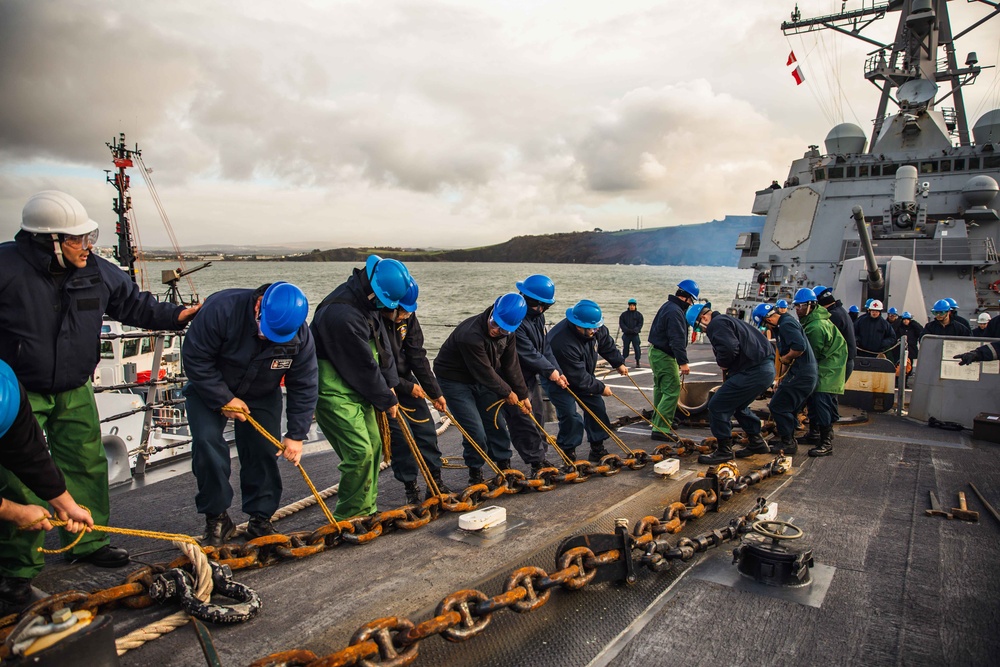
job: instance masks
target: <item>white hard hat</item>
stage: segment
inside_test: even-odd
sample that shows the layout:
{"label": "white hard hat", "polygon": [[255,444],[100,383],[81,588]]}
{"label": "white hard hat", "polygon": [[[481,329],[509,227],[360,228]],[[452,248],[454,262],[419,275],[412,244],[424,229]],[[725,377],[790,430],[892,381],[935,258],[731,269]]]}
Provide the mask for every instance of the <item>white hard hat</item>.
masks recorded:
{"label": "white hard hat", "polygon": [[883,303],[879,300],[872,300],[869,306],[868,305],[868,310],[883,311]]}
{"label": "white hard hat", "polygon": [[977,321],[978,323],[982,324],[990,322],[991,318],[989,313],[984,312],[979,314]]}
{"label": "white hard hat", "polygon": [[60,191],[48,190],[33,195],[26,203],[22,212],[21,229],[32,233],[78,235],[87,234],[98,229],[98,223],[90,219],[83,205],[73,197]]}

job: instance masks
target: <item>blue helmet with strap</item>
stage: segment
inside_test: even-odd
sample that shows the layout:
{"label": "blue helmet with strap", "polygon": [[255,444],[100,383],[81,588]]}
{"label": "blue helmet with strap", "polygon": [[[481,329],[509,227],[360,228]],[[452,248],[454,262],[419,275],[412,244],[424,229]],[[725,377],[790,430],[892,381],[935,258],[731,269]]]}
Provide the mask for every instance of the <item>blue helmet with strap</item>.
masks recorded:
{"label": "blue helmet with strap", "polygon": [[266,290],[261,298],[259,310],[259,323],[261,333],[269,340],[276,343],[286,343],[294,337],[306,319],[309,307],[307,298],[300,288],[290,283],[280,281],[271,284]]}
{"label": "blue helmet with strap", "polygon": [[602,311],[599,305],[595,301],[585,299],[580,301],[566,311],[566,318],[573,324],[584,329],[595,329],[603,326],[604,322]]}
{"label": "blue helmet with strap", "polygon": [[521,324],[527,312],[527,305],[524,299],[520,294],[514,293],[507,293],[497,298],[495,302],[491,317],[496,325],[508,332],[514,332]]}
{"label": "blue helmet with strap", "polygon": [[555,301],[554,297],[555,289],[554,283],[549,277],[539,274],[534,274],[521,281],[516,282],[516,287],[520,293],[527,297],[546,304],[553,304]]}
{"label": "blue helmet with strap", "polygon": [[417,302],[419,294],[419,289],[415,280],[411,277],[409,285],[407,290],[403,297],[399,300],[398,305],[400,308],[409,313],[414,313],[417,309]]}
{"label": "blue helmet with strap", "polygon": [[689,307],[686,312],[686,319],[688,326],[693,328],[696,330],[700,330],[696,323],[703,310],[709,307],[708,304],[701,303],[697,303],[690,306]]}
{"label": "blue helmet with strap", "polygon": [[817,285],[813,290],[814,294],[817,299],[826,291],[831,291],[831,288],[821,285]]}
{"label": "blue helmet with strap", "polygon": [[699,298],[700,290],[698,285],[694,280],[686,279],[681,281],[677,284],[677,288],[685,292],[690,295],[695,299]]}
{"label": "blue helmet with strap", "polygon": [[816,295],[812,289],[803,287],[797,290],[793,299],[793,304],[797,305],[806,303],[815,302],[817,299]]}
{"label": "blue helmet with strap", "polygon": [[405,295],[411,278],[406,266],[397,260],[391,259],[385,259],[373,254],[366,259],[366,272],[376,298],[380,306],[392,309],[397,307],[399,299]]}
{"label": "blue helmet with strap", "polygon": [[776,308],[787,309],[789,305],[787,301],[785,299],[781,299],[776,302],[775,306]]}
{"label": "blue helmet with strap", "polygon": [[951,312],[951,305],[947,299],[939,299],[932,305],[931,312],[935,314],[943,314]]}
{"label": "blue helmet with strap", "polygon": [[755,325],[761,325],[764,321],[774,310],[776,306],[766,303],[762,303],[755,306],[751,314],[751,319]]}
{"label": "blue helmet with strap", "polygon": [[15,420],[20,407],[20,391],[15,373],[11,367],[5,362],[0,359],[0,436],[4,436]]}

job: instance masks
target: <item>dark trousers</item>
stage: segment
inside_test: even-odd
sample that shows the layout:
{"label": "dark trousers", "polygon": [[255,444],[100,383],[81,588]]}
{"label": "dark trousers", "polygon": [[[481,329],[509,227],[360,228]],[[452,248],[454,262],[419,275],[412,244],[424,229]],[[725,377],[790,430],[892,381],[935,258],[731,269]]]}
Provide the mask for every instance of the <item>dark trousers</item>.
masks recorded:
{"label": "dark trousers", "polygon": [[808,416],[811,425],[815,424],[817,428],[830,426],[837,420],[837,395],[829,393],[816,392],[810,398],[808,402]]}
{"label": "dark trousers", "polygon": [[[551,381],[546,381],[545,386],[551,402],[555,406],[559,425],[557,444],[563,451],[570,452],[582,444],[585,431],[591,447],[599,447],[608,437],[607,432],[588,414],[581,415],[577,410],[576,400],[570,393]],[[610,427],[610,422],[602,396],[577,394],[582,402],[595,413],[604,424]]]}
{"label": "dark trousers", "polygon": [[[489,407],[503,398],[481,385],[457,382],[438,377],[438,380],[451,412],[465,431],[482,447],[494,462],[507,461],[511,458],[511,442],[503,412],[497,416],[498,427],[494,426],[495,411],[488,411]],[[482,468],[486,462],[467,440],[463,440],[463,460],[469,468]]]}
{"label": "dark trousers", "polygon": [[[505,404],[503,409],[513,446],[525,463],[530,464],[542,461],[545,457],[547,449],[547,442],[530,416],[522,412],[520,407]],[[544,408],[542,400],[542,393],[538,382],[537,375],[525,375],[524,379],[529,391],[529,397],[532,404],[532,414],[539,424],[544,425]]]}
{"label": "dark trousers", "polygon": [[806,404],[814,389],[818,378],[812,373],[794,374],[794,364],[791,371],[784,377],[776,390],[769,404],[772,419],[776,425],[779,436],[786,437],[792,437],[798,424],[797,415]]}
{"label": "dark trousers", "polygon": [[[440,471],[442,463],[435,424],[425,398],[417,399],[406,393],[397,393],[400,408],[405,409],[404,419],[423,458],[432,472]],[[418,466],[397,420],[389,419],[391,435],[391,465],[394,477],[399,481],[404,483],[416,481],[419,473]]]}
{"label": "dark trousers", "polygon": [[734,416],[747,435],[759,435],[761,428],[761,420],[749,410],[749,405],[773,383],[775,370],[773,358],[758,365],[729,375],[722,385],[709,400],[708,405],[710,416],[710,427],[713,436],[719,439],[732,437],[731,421]]}
{"label": "dark trousers", "polygon": [[[835,394],[831,394],[833,401],[834,410],[832,423],[836,423],[840,419],[839,406],[839,395]],[[854,359],[848,359],[845,366],[845,384],[853,372],[854,364]]]}
{"label": "dark trousers", "polygon": [[635,360],[638,362],[641,356],[640,342],[640,338],[639,334],[628,334],[622,333],[623,358],[628,358],[630,349],[630,345],[634,348]]}
{"label": "dark trousers", "polygon": [[[229,480],[231,471],[230,448],[223,434],[228,419],[217,410],[210,408],[195,391],[189,388],[186,392],[187,415],[192,435],[192,469],[198,483],[198,492],[195,499],[197,511],[202,514],[216,515],[229,510],[233,497],[233,490]],[[278,467],[277,449],[248,423],[236,420],[234,424],[237,450],[240,462],[240,482],[243,511],[249,515],[270,518],[278,508],[282,491],[282,482]],[[283,399],[279,389],[264,398],[245,399],[253,418],[277,439],[281,440],[280,423]]]}

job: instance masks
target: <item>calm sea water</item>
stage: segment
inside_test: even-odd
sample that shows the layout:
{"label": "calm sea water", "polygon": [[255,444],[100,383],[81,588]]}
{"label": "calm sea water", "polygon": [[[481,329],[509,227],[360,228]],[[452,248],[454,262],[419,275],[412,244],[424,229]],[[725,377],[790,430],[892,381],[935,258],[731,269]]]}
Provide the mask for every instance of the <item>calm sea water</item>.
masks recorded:
{"label": "calm sea water", "polygon": [[[556,284],[556,303],[547,313],[547,323],[553,324],[563,318],[566,309],[581,299],[593,299],[602,307],[607,325],[615,335],[619,315],[625,308],[628,298],[636,298],[646,321],[643,339],[658,309],[680,280],[690,277],[698,282],[702,295],[723,311],[733,298],[738,283],[751,280],[753,271],[726,267],[691,267],[494,263],[411,263],[408,267],[420,287],[418,314],[427,339],[427,347],[432,357],[455,325],[470,316],[481,312],[501,294],[515,290],[515,282],[535,273],[547,274]],[[349,277],[355,264],[347,262],[313,263],[281,262],[217,262],[191,276],[202,298],[222,289],[256,287],[264,283],[283,280],[297,284],[309,298],[311,310],[331,291]],[[147,275],[159,277],[161,270],[176,268],[174,263],[150,262]],[[191,289],[183,279],[180,286],[185,293]],[[162,291],[157,283],[152,291]]]}

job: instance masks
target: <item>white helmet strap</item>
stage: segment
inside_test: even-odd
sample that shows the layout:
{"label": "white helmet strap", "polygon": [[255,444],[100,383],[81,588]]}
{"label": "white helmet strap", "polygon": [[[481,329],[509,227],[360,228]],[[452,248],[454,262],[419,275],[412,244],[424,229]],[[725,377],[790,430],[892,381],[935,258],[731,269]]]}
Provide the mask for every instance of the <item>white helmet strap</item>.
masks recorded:
{"label": "white helmet strap", "polygon": [[67,268],[64,259],[59,238],[60,234],[55,233],[51,234],[53,242],[55,258],[61,268]]}

